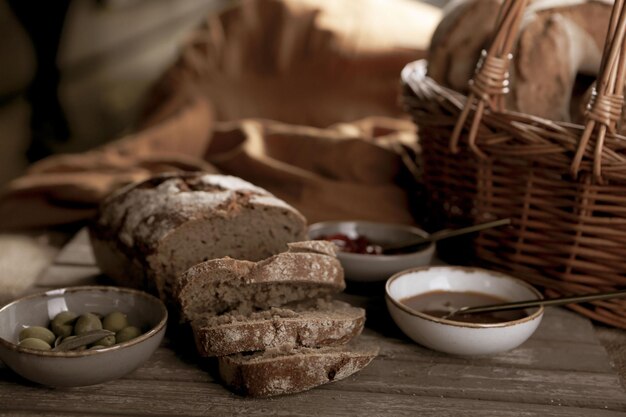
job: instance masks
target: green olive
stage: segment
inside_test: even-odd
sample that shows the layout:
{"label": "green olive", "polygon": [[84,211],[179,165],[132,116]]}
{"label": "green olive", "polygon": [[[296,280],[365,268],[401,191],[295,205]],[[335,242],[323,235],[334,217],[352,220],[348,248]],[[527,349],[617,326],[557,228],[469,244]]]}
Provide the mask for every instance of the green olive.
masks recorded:
{"label": "green olive", "polygon": [[102,321],[103,317],[103,315],[97,312],[93,312],[89,313],[95,316],[101,321]]}
{"label": "green olive", "polygon": [[141,335],[141,331],[136,327],[132,326],[128,326],[116,333],[116,339],[117,343],[122,343],[128,341],[137,337]]}
{"label": "green olive", "polygon": [[102,329],[102,324],[100,320],[97,316],[92,313],[87,313],[80,316],[76,322],[74,326],[74,334],[79,335],[92,330],[98,330]]}
{"label": "green olive", "polygon": [[126,315],[118,311],[116,311],[107,315],[103,320],[103,328],[110,331],[117,332],[128,326],[128,323]]}
{"label": "green olive", "polygon": [[39,339],[43,341],[49,345],[54,343],[55,337],[54,333],[48,329],[44,327],[38,326],[31,326],[20,331],[19,336],[19,341],[29,338],[34,338]]}
{"label": "green olive", "polygon": [[47,343],[39,338],[30,337],[24,339],[19,342],[19,346],[22,347],[33,349],[42,350],[50,350],[51,346]]}
{"label": "green olive", "polygon": [[63,311],[55,316],[53,320],[51,321],[50,326],[55,335],[60,336],[66,337],[72,334],[73,330],[73,326],[74,322],[78,316],[74,313],[70,311]]}
{"label": "green olive", "polygon": [[51,328],[55,335],[61,337],[66,337],[71,335],[73,331],[73,326],[70,324],[58,324],[53,322],[52,324],[51,322]]}
{"label": "green olive", "polygon": [[71,311],[62,311],[55,316],[52,321],[61,324],[69,324],[73,323],[78,316],[77,314]]}
{"label": "green olive", "polygon": [[116,338],[114,335],[110,335],[103,338],[95,342],[94,341],[94,345],[99,345],[104,347],[108,347],[113,345],[116,344]]}

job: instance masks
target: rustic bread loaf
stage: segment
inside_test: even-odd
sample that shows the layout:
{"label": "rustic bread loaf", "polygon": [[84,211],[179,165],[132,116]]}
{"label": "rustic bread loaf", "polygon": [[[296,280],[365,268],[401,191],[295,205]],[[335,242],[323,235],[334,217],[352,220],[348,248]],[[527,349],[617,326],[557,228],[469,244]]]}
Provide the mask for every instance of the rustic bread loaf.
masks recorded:
{"label": "rustic bread loaf", "polygon": [[217,316],[210,314],[203,315],[191,323],[199,356],[222,356],[242,352],[250,352],[282,347],[316,347],[345,344],[361,333],[365,320],[365,311],[340,301],[329,302],[321,299],[252,313],[247,315],[228,314]]}
{"label": "rustic bread loaf", "polygon": [[[511,77],[510,92],[506,97],[508,109],[556,120],[567,121],[581,121],[582,109],[578,104],[590,81],[578,75],[597,76],[599,69],[606,30],[610,17],[612,2],[603,0],[535,0],[527,8],[514,51],[510,71]],[[488,47],[495,24],[501,0],[457,0],[450,3],[431,41],[428,75],[439,83],[464,93],[468,91],[468,81],[472,77],[482,49]]]}
{"label": "rustic bread loaf", "polygon": [[159,175],[147,180],[121,188],[102,203],[96,222],[89,229],[97,263],[103,272],[121,285],[132,286],[155,291],[164,299],[170,301],[171,285],[176,275],[203,261],[226,256],[254,261],[263,259],[287,249],[287,243],[304,239],[306,234],[306,221],[298,211],[264,190],[236,177],[198,173],[177,173]]}
{"label": "rustic bread loaf", "polygon": [[428,56],[428,76],[440,84],[461,92],[467,92],[468,82],[472,76],[480,55],[480,51],[486,47],[495,26],[498,10],[502,0],[452,0],[444,9],[444,15],[432,36]]}
{"label": "rustic bread loaf", "polygon": [[174,293],[184,319],[192,321],[206,314],[217,315],[227,313],[248,314],[255,311],[280,306],[295,301],[316,298],[342,291],[345,287],[343,270],[334,253],[334,245],[329,242],[313,241],[289,244],[289,250],[256,263],[228,258],[215,259],[198,264],[190,268],[176,278]]}
{"label": "rustic bread loaf", "polygon": [[323,384],[343,379],[366,367],[378,353],[378,348],[348,344],[339,346],[325,347],[316,349],[306,348],[268,350],[250,355],[240,354],[225,356],[218,358],[220,376],[229,387],[240,394],[255,397],[264,397],[301,392]]}

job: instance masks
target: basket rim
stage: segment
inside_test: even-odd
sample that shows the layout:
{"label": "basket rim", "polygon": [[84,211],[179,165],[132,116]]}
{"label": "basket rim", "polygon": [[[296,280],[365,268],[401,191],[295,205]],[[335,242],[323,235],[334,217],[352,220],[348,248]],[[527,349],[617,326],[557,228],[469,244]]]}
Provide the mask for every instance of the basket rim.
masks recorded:
{"label": "basket rim", "polygon": [[[459,101],[466,102],[467,95],[440,84],[427,75],[428,59],[420,59],[406,64],[401,71],[401,79],[404,85],[408,86],[415,95],[420,94],[417,90],[417,82],[427,82],[429,88],[436,89],[445,99],[455,103]],[[490,115],[501,115],[514,116],[522,120],[526,118],[529,123],[542,123],[546,125],[556,125],[562,128],[583,130],[584,126],[579,123],[564,121],[557,121],[508,109],[497,111],[489,109]],[[615,134],[611,136],[626,142],[626,135],[620,134]]]}
{"label": "basket rim", "polygon": [[[491,158],[504,157],[514,155],[527,159],[532,159],[540,155],[550,156],[552,160],[547,164],[562,167],[568,170],[584,129],[583,124],[561,121],[556,121],[516,111],[486,109],[481,121],[477,142],[485,153]],[[467,99],[466,95],[438,83],[427,75],[428,59],[421,59],[406,64],[399,76],[404,87],[403,92],[405,108],[412,116],[417,126],[453,127]],[[602,154],[603,176],[607,179],[626,181],[626,135],[607,133]],[[594,151],[593,146],[588,146],[583,156],[580,177],[585,178],[593,172]]]}

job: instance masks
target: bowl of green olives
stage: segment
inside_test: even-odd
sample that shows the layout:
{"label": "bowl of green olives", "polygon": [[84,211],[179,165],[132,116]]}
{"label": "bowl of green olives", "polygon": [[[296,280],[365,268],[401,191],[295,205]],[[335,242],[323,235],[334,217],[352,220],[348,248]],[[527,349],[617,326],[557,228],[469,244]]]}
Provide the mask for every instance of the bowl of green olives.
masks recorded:
{"label": "bowl of green olives", "polygon": [[168,315],[165,305],[157,298],[144,292],[132,289],[106,286],[84,286],[58,289],[27,296],[10,303],[0,309],[0,360],[22,377],[43,385],[63,387],[94,385],[121,377],[133,371],[146,361],[159,346],[165,333]]}

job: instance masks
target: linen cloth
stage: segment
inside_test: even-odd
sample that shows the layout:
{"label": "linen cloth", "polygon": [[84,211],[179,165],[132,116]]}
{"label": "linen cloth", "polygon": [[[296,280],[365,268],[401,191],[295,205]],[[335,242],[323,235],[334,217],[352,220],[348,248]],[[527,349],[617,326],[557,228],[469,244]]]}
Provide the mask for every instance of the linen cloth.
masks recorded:
{"label": "linen cloth", "polygon": [[357,219],[413,223],[411,203],[417,200],[419,169],[414,160],[418,149],[415,130],[398,105],[399,72],[406,63],[423,56],[440,16],[438,9],[408,0],[247,0],[217,15],[211,15],[190,37],[176,62],[166,71],[149,96],[138,132],[82,154],[56,155],[34,164],[26,175],[10,183],[0,197],[0,229],[20,229],[83,222],[94,216],[99,202],[116,188],[161,172],[187,169],[236,175],[265,188],[302,211],[310,222],[327,219]]}

